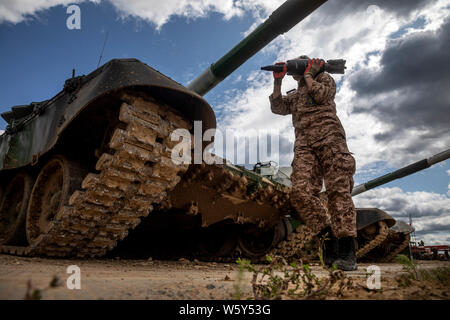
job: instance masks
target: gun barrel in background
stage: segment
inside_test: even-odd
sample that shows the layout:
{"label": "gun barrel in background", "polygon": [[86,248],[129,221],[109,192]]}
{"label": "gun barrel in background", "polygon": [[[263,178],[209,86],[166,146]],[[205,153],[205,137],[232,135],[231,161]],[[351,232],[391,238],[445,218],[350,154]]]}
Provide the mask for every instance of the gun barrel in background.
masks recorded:
{"label": "gun barrel in background", "polygon": [[187,88],[203,96],[245,62],[279,35],[288,31],[328,0],[288,0],[272,13],[268,19],[260,25],[252,32],[221,58],[209,67],[195,79],[187,85]]}
{"label": "gun barrel in background", "polygon": [[382,176],[355,187],[352,192],[352,196],[354,196],[374,188],[392,181],[409,175],[427,168],[437,163],[445,160],[450,158],[450,148],[444,151],[429,158],[421,160],[402,168],[395,171]]}

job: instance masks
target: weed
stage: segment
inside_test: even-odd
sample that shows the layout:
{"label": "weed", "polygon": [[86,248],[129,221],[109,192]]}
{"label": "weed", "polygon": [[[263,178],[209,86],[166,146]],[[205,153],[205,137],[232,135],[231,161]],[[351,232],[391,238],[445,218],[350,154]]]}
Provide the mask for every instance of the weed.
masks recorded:
{"label": "weed", "polygon": [[23,299],[26,300],[41,300],[43,292],[44,292],[52,288],[54,288],[58,287],[62,285],[58,277],[55,275],[50,282],[48,286],[49,287],[43,288],[45,289],[34,288],[31,280],[28,280],[27,285],[27,290]]}
{"label": "weed", "polygon": [[426,270],[420,270],[420,274],[422,279],[426,281],[435,281],[448,286],[450,283],[450,267],[440,267],[438,268]]}
{"label": "weed", "polygon": [[396,261],[401,264],[403,268],[407,273],[401,275],[396,278],[400,286],[411,286],[414,280],[417,281],[424,281],[429,282],[434,281],[442,284],[448,286],[450,283],[450,267],[441,267],[433,269],[425,269],[419,270],[417,267],[417,263],[415,260],[411,260],[405,255],[399,255],[396,257]]}
{"label": "weed", "polygon": [[403,254],[401,254],[396,256],[396,259],[397,263],[401,264],[403,269],[403,270],[407,272],[409,276],[415,280],[420,280],[420,276],[417,269],[417,261],[413,259],[411,260],[410,261],[409,257]]}
{"label": "weed", "polygon": [[239,284],[235,289],[234,299],[241,299],[240,282],[243,278],[243,273],[245,269],[253,273],[251,282],[253,295],[253,299],[257,300],[268,299],[273,299],[275,300],[284,298],[295,299],[323,299],[328,296],[332,295],[339,297],[343,295],[343,291],[352,287],[351,279],[347,278],[343,272],[334,268],[326,268],[323,264],[322,266],[328,272],[327,276],[320,278],[313,273],[311,267],[307,264],[303,264],[301,260],[299,265],[295,262],[288,264],[284,258],[280,257],[274,258],[266,255],[266,259],[269,264],[258,268],[254,266],[247,260],[238,259],[237,263],[241,266],[238,274]]}
{"label": "weed", "polygon": [[242,286],[243,288],[244,273],[246,269],[250,272],[254,271],[253,270],[253,267],[250,262],[249,260],[243,259],[239,257],[236,262],[239,266],[238,274],[237,279],[234,285],[233,299],[236,300],[241,300],[242,298],[243,291]]}

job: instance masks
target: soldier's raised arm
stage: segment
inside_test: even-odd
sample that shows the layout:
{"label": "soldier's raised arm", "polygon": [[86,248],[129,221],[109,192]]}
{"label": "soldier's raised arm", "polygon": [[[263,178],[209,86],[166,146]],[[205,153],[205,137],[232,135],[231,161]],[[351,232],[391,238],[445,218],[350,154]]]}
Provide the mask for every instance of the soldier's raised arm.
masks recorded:
{"label": "soldier's raised arm", "polygon": [[308,88],[308,92],[317,104],[322,104],[329,100],[333,100],[336,92],[336,87],[334,79],[328,74],[323,72],[321,73],[314,79],[315,76],[322,66],[323,65],[323,61],[320,62],[319,59],[312,59],[309,63],[304,75],[306,84]]}
{"label": "soldier's raised arm", "polygon": [[286,115],[291,114],[291,107],[292,105],[291,100],[287,97],[283,97],[281,93],[281,88],[282,80],[285,75],[287,71],[286,65],[283,63],[278,63],[276,64],[284,65],[283,72],[273,72],[274,80],[274,86],[273,93],[269,97],[270,102],[271,106],[271,111],[276,114],[282,115]]}

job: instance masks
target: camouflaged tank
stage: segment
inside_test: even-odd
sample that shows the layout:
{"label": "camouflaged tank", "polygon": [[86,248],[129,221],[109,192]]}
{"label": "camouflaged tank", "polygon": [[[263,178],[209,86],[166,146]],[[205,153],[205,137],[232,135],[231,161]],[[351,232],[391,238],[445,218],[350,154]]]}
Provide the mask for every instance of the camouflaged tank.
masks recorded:
{"label": "camouflaged tank", "polygon": [[[358,232],[358,243],[362,237],[367,241],[366,250],[362,255],[358,249],[358,258],[363,258],[372,261],[382,261],[387,262],[392,260],[398,254],[404,250],[409,245],[410,237],[410,233],[415,229],[401,221],[397,221],[393,226],[388,224],[383,226],[383,222],[378,222],[378,231],[373,231],[373,227],[365,228],[365,232]],[[430,167],[435,164],[450,158],[450,148],[444,151],[425,159],[423,159],[401,168],[393,172],[389,173],[353,188],[352,196],[354,196],[390,182],[407,176]],[[368,219],[374,221],[379,220],[379,216],[374,216]]]}
{"label": "camouflaged tank", "polygon": [[[185,129],[193,132],[193,122],[200,119],[204,131],[216,127],[215,114],[202,96],[277,36],[289,30],[325,2],[325,0],[289,0],[272,13],[268,19],[191,83],[186,88],[149,66],[135,59],[113,59],[88,75],[67,79],[62,91],[49,100],[24,106],[17,106],[2,115],[9,125],[0,137],[0,252],[23,255],[74,256],[104,256],[139,225],[150,225],[165,212],[174,225],[176,220],[171,212],[182,212],[182,219],[193,217],[203,229],[214,230],[206,236],[206,243],[211,235],[220,238],[212,226],[229,223],[239,225],[237,241],[252,252],[261,247],[254,241],[270,233],[268,243],[279,239],[272,232],[283,227],[284,205],[287,201],[286,191],[281,186],[257,187],[260,183],[249,183],[251,174],[231,165],[189,165],[171,161],[171,150],[177,142],[170,140],[170,134],[176,129]],[[206,246],[203,252],[221,253],[223,240],[217,245]],[[202,198],[197,201],[192,197],[196,193],[202,193]]]}

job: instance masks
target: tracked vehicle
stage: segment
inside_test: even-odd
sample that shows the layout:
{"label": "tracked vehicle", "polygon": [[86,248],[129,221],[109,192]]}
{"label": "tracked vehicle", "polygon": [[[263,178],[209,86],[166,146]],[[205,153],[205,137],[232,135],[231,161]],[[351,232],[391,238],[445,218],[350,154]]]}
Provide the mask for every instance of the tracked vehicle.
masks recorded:
{"label": "tracked vehicle", "polygon": [[[222,182],[219,196],[226,199],[220,205],[231,210],[222,216],[200,206],[201,225],[205,227],[226,220],[254,223],[265,230],[274,229],[285,214],[281,205],[287,201],[287,192],[282,188],[246,187],[248,180],[234,170],[224,170],[224,166],[189,165],[171,160],[171,150],[177,142],[169,137],[175,129],[191,130],[194,120],[200,120],[204,130],[215,127],[216,121],[212,109],[202,96],[254,54],[280,34],[285,33],[326,1],[288,0],[260,26],[196,79],[186,88],[154,69],[135,59],[114,59],[87,75],[68,79],[61,92],[49,100],[24,106],[17,106],[2,115],[8,124],[6,131],[0,138],[0,188],[2,195],[0,202],[0,251],[14,254],[60,256],[102,256],[109,251],[156,208],[169,208],[179,198],[167,196],[182,180],[207,175],[212,184]],[[178,204],[191,213],[197,209]],[[262,210],[247,210],[252,204]],[[237,200],[243,191],[246,197]],[[209,193],[208,202],[214,196]],[[263,218],[257,217],[257,211]]]}
{"label": "tracked vehicle", "polygon": [[[216,126],[215,114],[202,96],[278,35],[287,31],[326,1],[289,0],[274,12],[270,18],[186,87],[181,85],[136,59],[114,59],[88,75],[67,80],[63,90],[50,100],[16,107],[1,116],[9,123],[6,131],[0,138],[0,251],[11,254],[61,256],[103,256],[115,248],[133,230],[142,237],[137,246],[165,247],[159,238],[153,236],[177,225],[182,229],[188,226],[195,236],[183,238],[184,242],[191,242],[197,257],[209,257],[216,260],[227,259],[238,253],[257,260],[267,253],[289,248],[294,253],[308,238],[289,218],[292,210],[289,204],[289,189],[282,184],[230,163],[211,165],[190,165],[171,160],[172,150],[178,142],[171,139],[171,133],[176,129],[185,129],[192,133],[194,120],[202,121],[203,131]],[[376,238],[381,232],[377,226],[371,237]],[[383,220],[378,217],[365,227]],[[387,215],[384,220],[394,222]]]}

